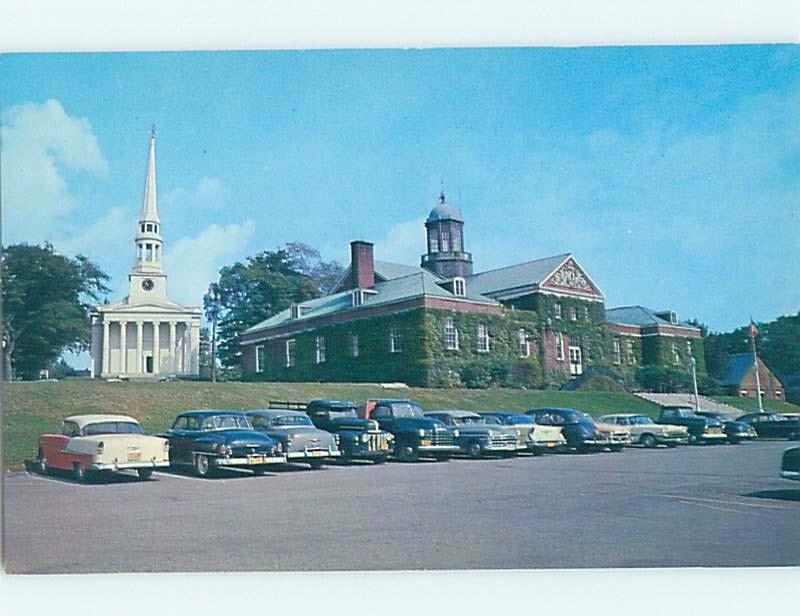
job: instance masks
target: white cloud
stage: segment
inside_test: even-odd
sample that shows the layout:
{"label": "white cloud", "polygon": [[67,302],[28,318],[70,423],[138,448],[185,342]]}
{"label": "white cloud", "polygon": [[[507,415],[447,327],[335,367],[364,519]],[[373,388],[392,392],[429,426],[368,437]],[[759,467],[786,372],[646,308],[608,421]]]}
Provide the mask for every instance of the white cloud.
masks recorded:
{"label": "white cloud", "polygon": [[247,220],[242,223],[223,226],[212,224],[194,237],[184,237],[178,240],[170,247],[165,248],[165,270],[169,273],[168,292],[171,299],[184,305],[195,306],[201,305],[203,296],[211,282],[216,279],[219,269],[237,259],[243,258],[247,251],[247,247],[255,232],[255,221]]}
{"label": "white cloud", "polygon": [[24,240],[34,242],[50,239],[51,233],[59,227],[59,218],[75,207],[75,199],[70,193],[63,173],[66,169],[83,171],[104,176],[108,171],[108,164],[101,151],[88,119],[72,117],[66,113],[59,101],[51,99],[42,104],[30,102],[14,106],[4,111],[0,117],[0,159],[0,198],[3,208],[6,243]]}
{"label": "white cloud", "polygon": [[375,243],[375,259],[384,260],[408,264],[418,264],[420,257],[426,251],[424,227],[425,218],[421,217],[410,221],[396,224],[390,228],[385,237]]}
{"label": "white cloud", "polygon": [[175,210],[190,208],[195,211],[199,208],[203,209],[218,210],[223,208],[225,204],[226,189],[222,181],[215,177],[203,176],[194,187],[188,189],[180,187],[169,192],[163,199],[165,203]]}
{"label": "white cloud", "polygon": [[134,248],[133,239],[137,220],[135,214],[128,209],[116,207],[110,210],[100,219],[82,229],[79,233],[72,235],[67,239],[54,240],[54,245],[59,252],[71,256],[82,254],[97,262],[109,255],[123,251],[126,245],[132,262],[134,255]]}

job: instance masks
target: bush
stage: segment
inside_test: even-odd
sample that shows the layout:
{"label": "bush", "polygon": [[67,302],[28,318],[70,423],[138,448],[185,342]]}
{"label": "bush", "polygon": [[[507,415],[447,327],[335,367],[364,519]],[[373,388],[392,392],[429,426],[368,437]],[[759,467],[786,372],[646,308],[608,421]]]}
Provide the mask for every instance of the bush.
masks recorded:
{"label": "bush", "polygon": [[625,391],[624,387],[609,377],[604,375],[594,375],[585,380],[579,385],[578,390],[583,391],[614,392]]}
{"label": "bush", "polygon": [[637,370],[636,375],[636,380],[642,389],[652,392],[665,393],[673,393],[681,391],[689,391],[692,387],[692,380],[690,372],[681,368],[654,366],[645,366]]}
{"label": "bush", "polygon": [[520,361],[509,365],[505,381],[505,385],[509,387],[524,388],[537,388],[539,384],[539,371],[536,365],[529,361]]}

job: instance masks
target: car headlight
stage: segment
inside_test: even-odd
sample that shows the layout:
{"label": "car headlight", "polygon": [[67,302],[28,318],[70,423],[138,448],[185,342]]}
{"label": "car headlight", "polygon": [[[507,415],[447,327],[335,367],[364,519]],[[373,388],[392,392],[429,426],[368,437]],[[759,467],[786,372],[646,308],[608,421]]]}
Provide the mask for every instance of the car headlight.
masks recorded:
{"label": "car headlight", "polygon": [[420,437],[424,437],[426,433],[426,432],[423,428],[419,429],[418,433]]}
{"label": "car headlight", "polygon": [[456,429],[456,430],[453,431],[453,435],[456,439],[457,438],[460,436],[460,431]]}
{"label": "car headlight", "polygon": [[368,433],[364,433],[361,437],[361,441],[366,444],[369,440],[369,438],[370,438]]}
{"label": "car headlight", "polygon": [[387,441],[393,441],[395,438],[393,434],[389,433],[386,436]]}
{"label": "car headlight", "polygon": [[276,450],[278,453],[282,453],[283,449],[282,443],[278,442],[276,449]]}
{"label": "car headlight", "polygon": [[225,455],[228,451],[228,450],[225,445],[220,445],[219,448],[219,452],[221,455]]}
{"label": "car headlight", "polygon": [[522,431],[518,429],[516,430],[516,434],[519,438],[519,436],[522,436]]}

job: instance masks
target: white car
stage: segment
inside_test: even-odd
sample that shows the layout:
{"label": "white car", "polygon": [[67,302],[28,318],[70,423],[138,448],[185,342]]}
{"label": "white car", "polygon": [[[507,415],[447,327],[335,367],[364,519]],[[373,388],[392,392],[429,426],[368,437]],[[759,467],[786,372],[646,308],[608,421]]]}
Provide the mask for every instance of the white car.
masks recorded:
{"label": "white car", "polygon": [[649,416],[638,414],[612,414],[600,417],[599,421],[624,427],[630,431],[632,444],[640,444],[648,448],[653,448],[660,444],[670,447],[674,447],[679,444],[688,444],[688,431],[686,427],[667,424],[657,424]]}

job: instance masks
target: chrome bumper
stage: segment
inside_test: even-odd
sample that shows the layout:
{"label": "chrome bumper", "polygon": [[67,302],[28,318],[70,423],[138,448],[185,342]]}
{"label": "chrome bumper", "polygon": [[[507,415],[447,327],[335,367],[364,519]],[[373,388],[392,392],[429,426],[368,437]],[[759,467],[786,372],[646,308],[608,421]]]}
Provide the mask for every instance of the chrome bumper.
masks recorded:
{"label": "chrome bumper", "polygon": [[460,447],[454,444],[452,445],[421,445],[417,447],[417,451],[421,453],[451,452],[456,453],[460,451]]}
{"label": "chrome bumper", "polygon": [[213,458],[209,458],[209,461],[216,466],[249,466],[267,464],[274,464],[285,463],[286,459],[283,455],[279,456],[260,456],[256,455],[251,457],[233,458],[223,457]]}
{"label": "chrome bumper", "polygon": [[98,471],[128,469],[169,467],[170,463],[167,459],[163,461],[138,461],[132,462],[110,463],[106,464],[100,463],[91,464],[93,465],[89,469]]}
{"label": "chrome bumper", "polygon": [[800,481],[800,471],[780,470],[780,477],[786,479],[795,480]]}
{"label": "chrome bumper", "polygon": [[338,450],[334,451],[328,450],[306,450],[308,451],[290,452],[286,454],[287,459],[322,459],[341,456],[341,452]]}

